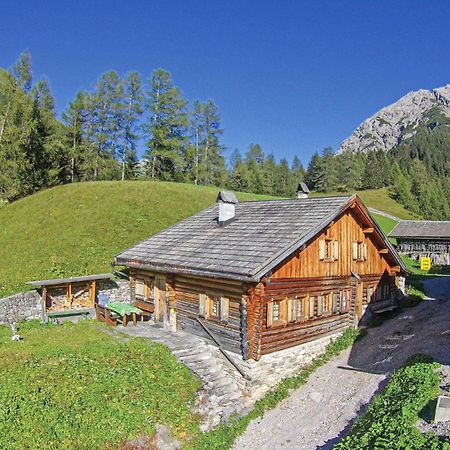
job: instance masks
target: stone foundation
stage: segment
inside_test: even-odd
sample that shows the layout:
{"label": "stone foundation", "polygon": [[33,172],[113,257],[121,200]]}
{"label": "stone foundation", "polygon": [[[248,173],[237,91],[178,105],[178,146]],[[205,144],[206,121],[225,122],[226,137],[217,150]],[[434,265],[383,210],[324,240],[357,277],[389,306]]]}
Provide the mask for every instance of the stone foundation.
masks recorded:
{"label": "stone foundation", "polygon": [[343,332],[339,332],[310,342],[262,356],[259,361],[249,360],[243,360],[241,356],[234,353],[228,352],[228,353],[244,372],[249,379],[247,383],[247,391],[249,396],[255,400],[261,397],[278,383],[284,379],[295,375],[315,358],[321,355],[331,341],[337,339]]}

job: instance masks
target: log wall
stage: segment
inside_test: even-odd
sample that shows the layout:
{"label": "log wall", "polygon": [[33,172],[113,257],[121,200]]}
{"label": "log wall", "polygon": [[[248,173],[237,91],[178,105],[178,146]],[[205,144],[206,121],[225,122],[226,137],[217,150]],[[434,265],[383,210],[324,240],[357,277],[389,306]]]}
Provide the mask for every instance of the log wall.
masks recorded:
{"label": "log wall", "polygon": [[[380,254],[378,247],[383,245],[376,238],[372,229],[372,233],[364,233],[364,229],[371,231],[369,222],[365,229],[360,220],[355,218],[355,214],[352,210],[348,210],[328,228],[315,237],[303,250],[298,251],[289,257],[273,271],[271,278],[299,278],[345,276],[350,275],[352,271],[360,275],[369,274],[382,274],[385,270],[389,270],[390,266],[386,259],[389,256]],[[319,241],[324,239],[331,239],[339,241],[339,254],[336,261],[319,260]],[[367,261],[354,261],[352,257],[352,245],[356,240],[367,244]]]}
{"label": "log wall", "polygon": [[[133,299],[135,295],[135,283],[136,277],[145,280],[148,285],[154,284],[154,279],[164,279],[167,305],[166,310],[170,307],[175,309],[176,313],[177,328],[210,338],[196,319],[200,317],[200,295],[206,295],[211,298],[216,297],[224,297],[228,299],[228,317],[225,321],[213,317],[201,319],[215,337],[225,349],[242,354],[243,346],[248,348],[247,335],[243,341],[243,329],[246,333],[246,316],[241,314],[244,293],[248,286],[236,281],[193,277],[186,275],[166,275],[153,272],[131,269],[131,286]],[[158,296],[148,292],[148,300],[153,305]]]}

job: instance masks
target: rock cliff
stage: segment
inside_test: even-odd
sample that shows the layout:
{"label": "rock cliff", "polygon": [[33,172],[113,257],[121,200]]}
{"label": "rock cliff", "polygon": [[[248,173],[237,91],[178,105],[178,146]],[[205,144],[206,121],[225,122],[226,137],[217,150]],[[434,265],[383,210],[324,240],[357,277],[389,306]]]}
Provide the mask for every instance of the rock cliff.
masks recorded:
{"label": "rock cliff", "polygon": [[343,141],[337,153],[348,151],[356,152],[361,151],[366,152],[371,150],[380,149],[388,151],[414,135],[420,125],[428,121],[431,115],[438,113],[450,118],[450,84],[433,90],[421,90],[410,92],[396,102],[382,109],[359,125],[349,138]]}

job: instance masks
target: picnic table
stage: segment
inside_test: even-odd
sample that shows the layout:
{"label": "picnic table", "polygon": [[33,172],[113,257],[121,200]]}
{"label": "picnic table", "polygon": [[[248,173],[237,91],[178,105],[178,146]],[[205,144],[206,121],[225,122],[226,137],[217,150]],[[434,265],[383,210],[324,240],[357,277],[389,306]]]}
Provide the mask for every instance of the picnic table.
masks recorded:
{"label": "picnic table", "polygon": [[132,305],[127,303],[117,302],[111,302],[104,307],[115,313],[121,317],[122,323],[123,326],[127,326],[128,320],[128,316],[131,316],[133,325],[136,325],[137,321],[136,315],[141,313],[140,309]]}

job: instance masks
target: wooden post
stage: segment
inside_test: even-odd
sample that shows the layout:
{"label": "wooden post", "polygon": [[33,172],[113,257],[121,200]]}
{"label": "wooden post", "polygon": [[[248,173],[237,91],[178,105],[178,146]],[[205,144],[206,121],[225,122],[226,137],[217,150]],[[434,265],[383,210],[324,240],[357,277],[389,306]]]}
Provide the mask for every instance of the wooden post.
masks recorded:
{"label": "wooden post", "polygon": [[177,330],[176,313],[176,309],[174,308],[170,308],[169,317],[169,328],[171,332],[176,332]]}
{"label": "wooden post", "polygon": [[71,307],[72,305],[72,284],[70,283],[68,283],[66,289],[66,298],[67,302]]}
{"label": "wooden post", "polygon": [[89,285],[89,301],[92,305],[95,303],[96,291],[96,281],[94,280],[95,281],[91,281]]}

